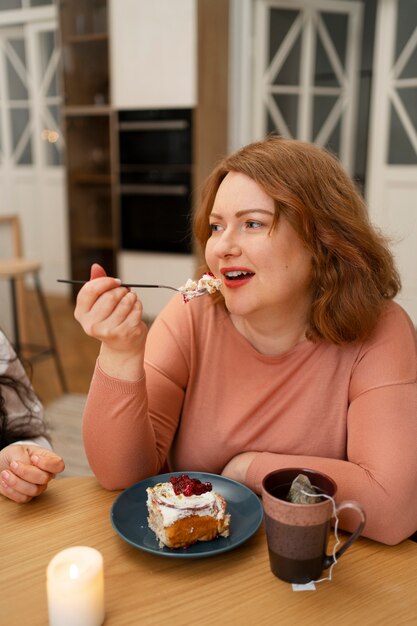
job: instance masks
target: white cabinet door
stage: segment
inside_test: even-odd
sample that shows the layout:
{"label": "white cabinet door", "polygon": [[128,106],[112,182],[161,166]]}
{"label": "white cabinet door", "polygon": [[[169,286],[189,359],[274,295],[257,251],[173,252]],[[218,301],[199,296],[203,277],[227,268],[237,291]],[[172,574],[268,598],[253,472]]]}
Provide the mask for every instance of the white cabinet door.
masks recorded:
{"label": "white cabinet door", "polygon": [[111,94],[112,104],[116,109],[143,108],[190,108],[196,105],[196,11],[195,0],[110,0],[110,9],[109,16],[111,71]]}

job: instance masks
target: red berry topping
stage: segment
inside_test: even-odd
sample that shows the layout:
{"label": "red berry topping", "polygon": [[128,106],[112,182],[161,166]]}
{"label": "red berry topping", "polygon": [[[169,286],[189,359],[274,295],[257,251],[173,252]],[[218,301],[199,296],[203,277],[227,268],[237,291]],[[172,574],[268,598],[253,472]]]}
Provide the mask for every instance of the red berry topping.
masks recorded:
{"label": "red berry topping", "polygon": [[201,495],[207,492],[212,490],[212,485],[210,482],[206,482],[203,484],[200,480],[192,478],[185,474],[183,474],[177,477],[174,476],[170,478],[170,483],[172,484],[174,492],[177,496],[181,494],[187,497],[194,495]]}

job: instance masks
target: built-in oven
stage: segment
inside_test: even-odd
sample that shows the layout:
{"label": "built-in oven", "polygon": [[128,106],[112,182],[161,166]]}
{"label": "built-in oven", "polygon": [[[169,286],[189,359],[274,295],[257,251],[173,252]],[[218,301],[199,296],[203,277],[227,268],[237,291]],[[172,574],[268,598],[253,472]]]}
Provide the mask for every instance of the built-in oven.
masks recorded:
{"label": "built-in oven", "polygon": [[118,126],[119,144],[119,189],[121,224],[121,248],[127,250],[187,253],[191,252],[191,234],[190,229],[192,200],[192,109],[175,109],[173,110],[140,110],[119,112]]}

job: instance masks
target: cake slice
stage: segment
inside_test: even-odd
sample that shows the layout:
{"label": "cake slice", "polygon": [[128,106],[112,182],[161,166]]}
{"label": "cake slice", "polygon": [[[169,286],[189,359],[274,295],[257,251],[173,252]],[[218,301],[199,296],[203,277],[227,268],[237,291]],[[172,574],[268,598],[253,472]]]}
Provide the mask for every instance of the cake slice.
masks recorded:
{"label": "cake slice", "polygon": [[221,495],[213,491],[211,483],[203,483],[184,474],[178,477],[171,477],[170,482],[159,483],[152,487],[147,488],[148,525],[158,538],[161,547],[166,546],[170,548],[182,548],[187,547],[199,541],[210,541],[218,536],[229,537],[230,515],[226,513],[226,501]]}

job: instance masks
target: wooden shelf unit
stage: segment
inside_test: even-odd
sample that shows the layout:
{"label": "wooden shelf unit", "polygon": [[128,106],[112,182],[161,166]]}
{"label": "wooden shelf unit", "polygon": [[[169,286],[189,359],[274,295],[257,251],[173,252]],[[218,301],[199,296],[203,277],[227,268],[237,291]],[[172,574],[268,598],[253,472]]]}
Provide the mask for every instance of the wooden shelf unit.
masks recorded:
{"label": "wooden shelf unit", "polygon": [[[63,117],[66,141],[66,167],[71,259],[71,278],[76,279],[88,279],[91,263],[100,262],[109,274],[117,275],[117,260],[118,241],[115,208],[113,167],[114,149],[114,114],[110,105],[109,87],[110,83],[109,55],[108,14],[107,0],[59,0],[58,4],[62,55]],[[79,288],[74,288],[74,296]]]}

